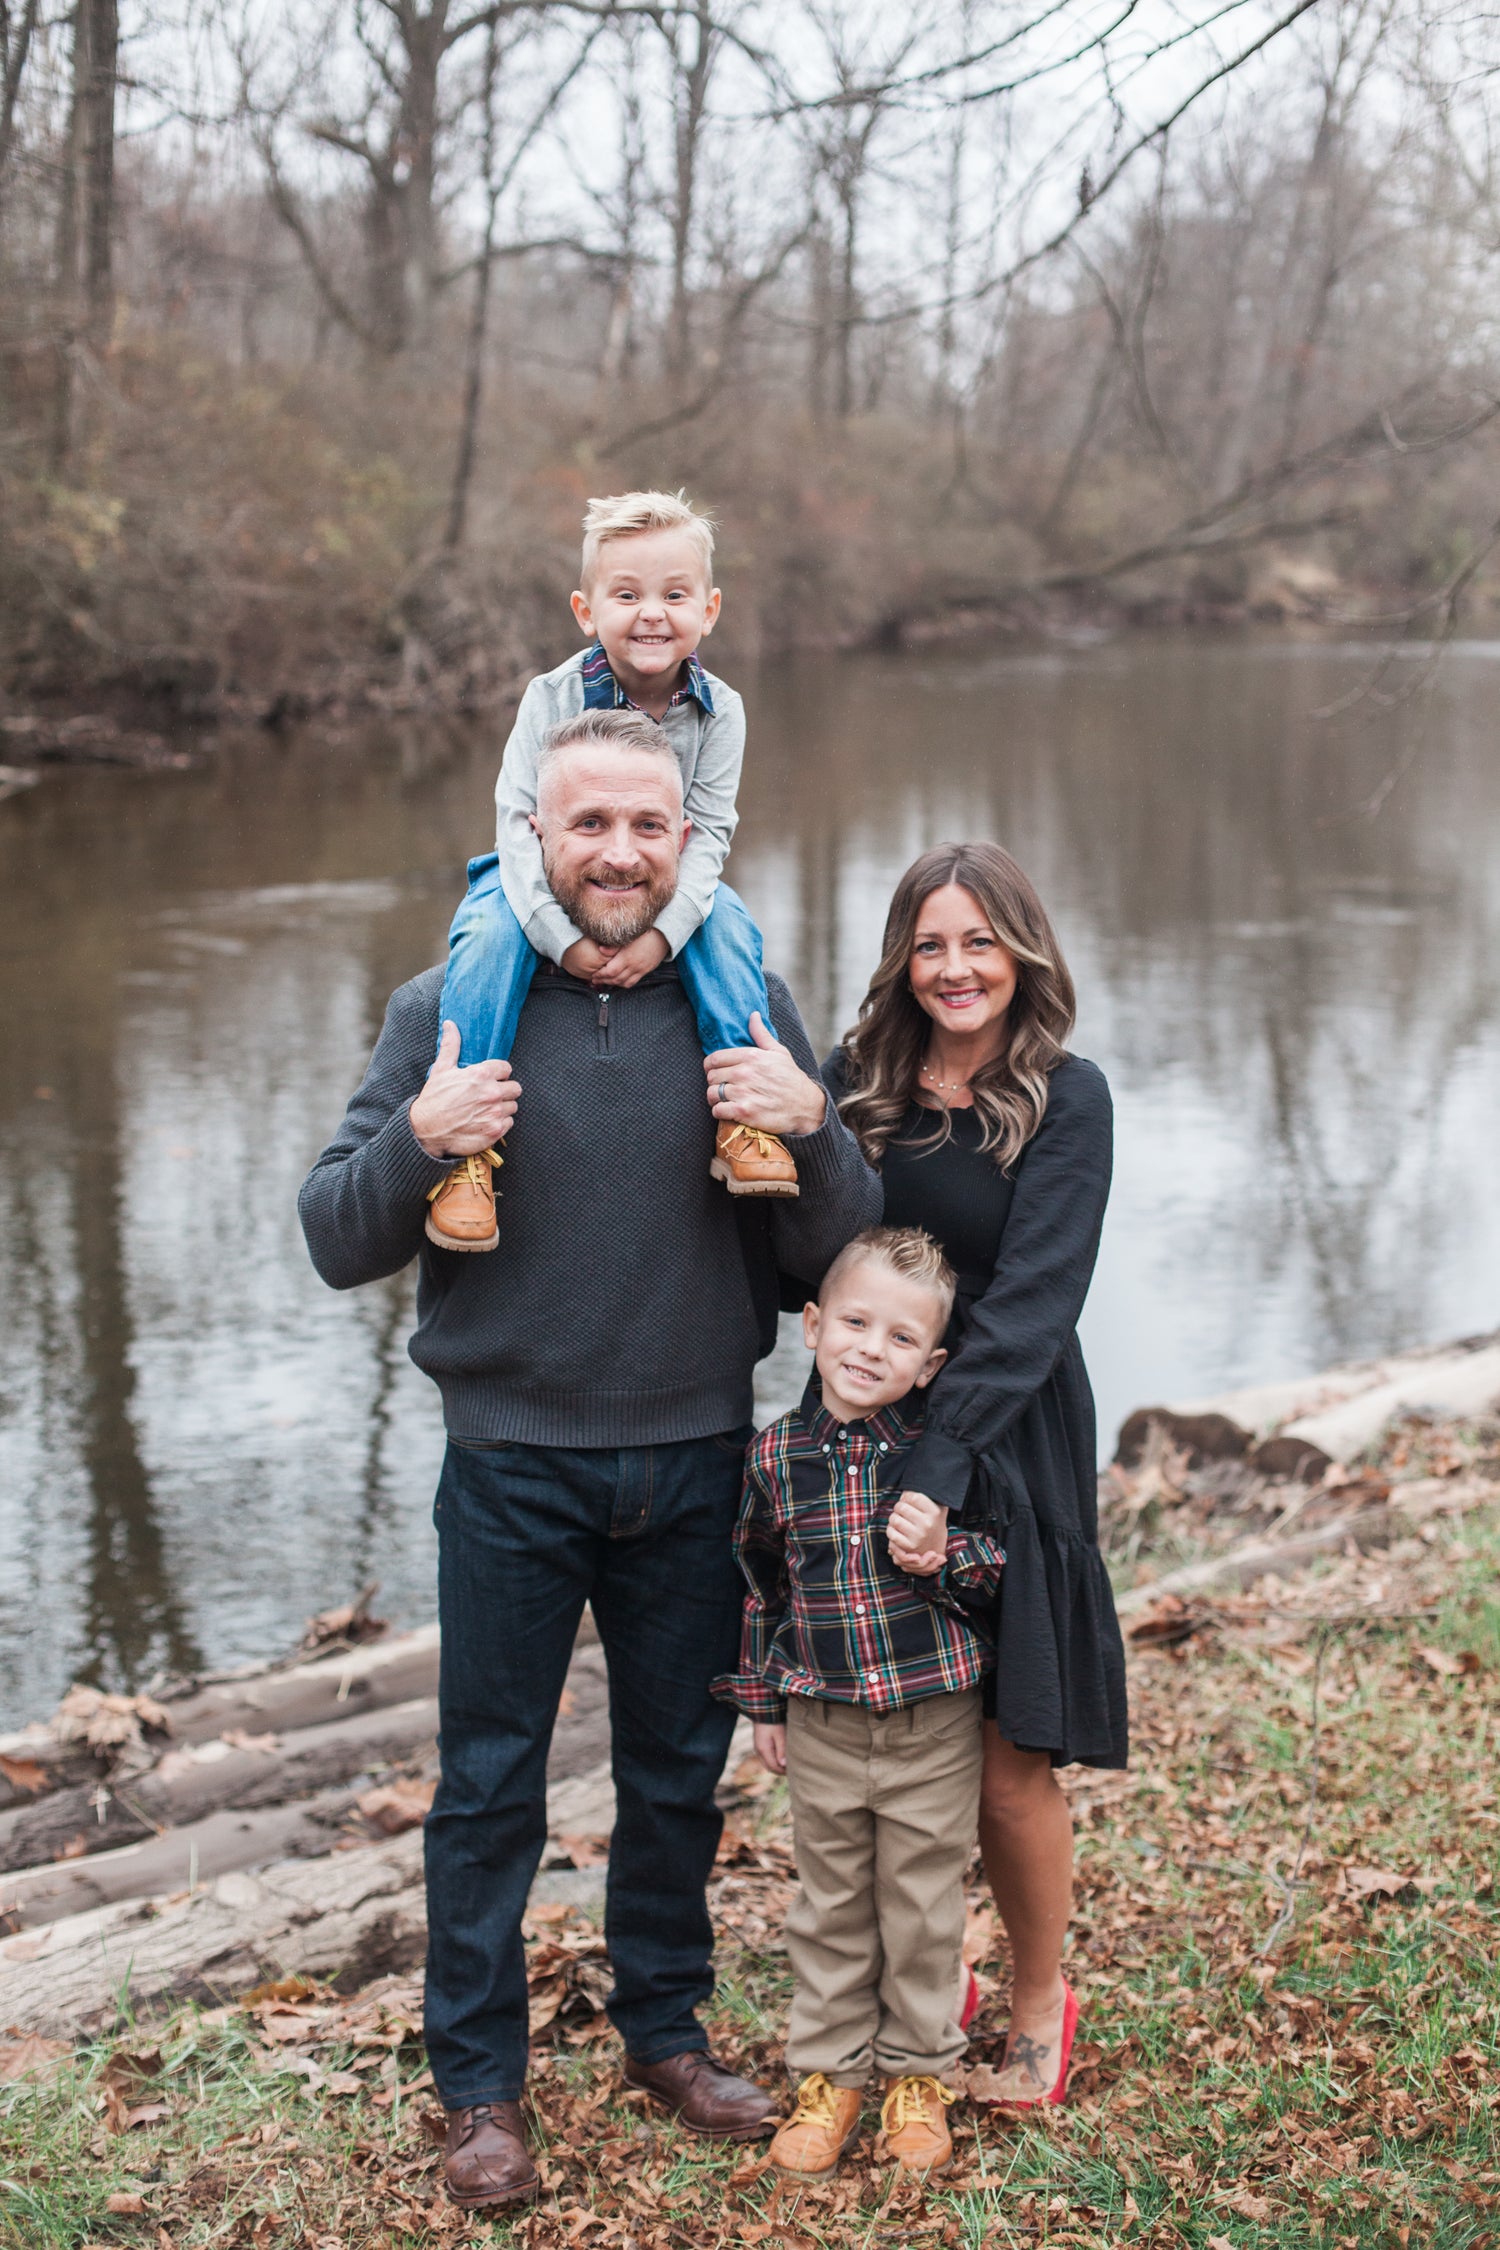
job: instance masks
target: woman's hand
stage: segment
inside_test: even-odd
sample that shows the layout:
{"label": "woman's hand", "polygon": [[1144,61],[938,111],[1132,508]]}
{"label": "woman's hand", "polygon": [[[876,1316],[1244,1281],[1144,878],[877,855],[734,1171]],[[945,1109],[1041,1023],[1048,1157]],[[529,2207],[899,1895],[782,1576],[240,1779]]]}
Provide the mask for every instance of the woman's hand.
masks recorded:
{"label": "woman's hand", "polygon": [[946,1559],[948,1511],[917,1492],[902,1493],[887,1523],[888,1546],[893,1562],[911,1575],[934,1575],[941,1570]]}
{"label": "woman's hand", "polygon": [[716,1051],[705,1059],[709,1104],[716,1119],[757,1125],[766,1132],[801,1137],[816,1132],[824,1122],[828,1100],[823,1086],[800,1069],[787,1046],[775,1039],[757,1011],[750,1018],[751,1047]]}
{"label": "woman's hand", "polygon": [[451,1021],[443,1024],[440,1048],[421,1093],[412,1101],[408,1115],[414,1135],[427,1153],[437,1159],[475,1155],[503,1139],[513,1123],[521,1092],[508,1061],[485,1061],[469,1066],[459,1066],[460,1033]]}
{"label": "woman's hand", "polygon": [[784,1774],[787,1769],[786,1752],[787,1730],[785,1723],[770,1723],[756,1722],[753,1727],[753,1748],[762,1765],[773,1774]]}

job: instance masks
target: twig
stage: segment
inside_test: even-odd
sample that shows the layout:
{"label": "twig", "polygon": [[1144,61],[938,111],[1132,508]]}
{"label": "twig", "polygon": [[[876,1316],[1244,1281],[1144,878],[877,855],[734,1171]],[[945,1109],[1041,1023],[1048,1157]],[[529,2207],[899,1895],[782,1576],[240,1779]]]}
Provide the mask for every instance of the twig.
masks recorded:
{"label": "twig", "polygon": [[1312,1836],[1317,1812],[1320,1771],[1320,1684],[1323,1659],[1331,1638],[1330,1627],[1325,1622],[1318,1634],[1311,1684],[1311,1736],[1308,1758],[1308,1799],[1304,1823],[1290,1875],[1276,1878],[1284,1891],[1284,1903],[1261,1946],[1259,1957],[1264,1960],[1270,1955],[1294,1917],[1301,1870]]}

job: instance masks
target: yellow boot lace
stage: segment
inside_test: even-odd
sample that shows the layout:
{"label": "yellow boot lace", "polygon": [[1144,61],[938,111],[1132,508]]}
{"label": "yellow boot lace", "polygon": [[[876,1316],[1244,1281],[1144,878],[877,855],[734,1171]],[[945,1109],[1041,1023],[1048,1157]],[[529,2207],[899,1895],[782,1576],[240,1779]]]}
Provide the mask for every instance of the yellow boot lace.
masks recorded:
{"label": "yellow boot lace", "polygon": [[750,1124],[741,1123],[735,1126],[728,1137],[726,1146],[733,1148],[737,1143],[749,1144],[750,1152],[763,1158],[774,1159],[786,1155],[784,1142],[780,1137]]}
{"label": "yellow boot lace", "polygon": [[497,1151],[491,1147],[462,1159],[438,1184],[428,1191],[427,1200],[432,1203],[455,1180],[465,1176],[476,1190],[484,1185],[486,1176],[483,1167],[487,1164],[494,1170],[502,1168],[503,1160]]}
{"label": "yellow boot lace", "polygon": [[896,2134],[906,2126],[929,2122],[931,2101],[935,2097],[942,2106],[951,2105],[957,2098],[957,2091],[932,2076],[913,2075],[900,2078],[888,2091],[881,2109],[881,2127],[888,2137]]}
{"label": "yellow boot lace", "polygon": [[789,2123],[822,2128],[830,2133],[836,2130],[838,2121],[835,2089],[825,2074],[817,2071],[801,2082],[797,2090],[795,2112]]}

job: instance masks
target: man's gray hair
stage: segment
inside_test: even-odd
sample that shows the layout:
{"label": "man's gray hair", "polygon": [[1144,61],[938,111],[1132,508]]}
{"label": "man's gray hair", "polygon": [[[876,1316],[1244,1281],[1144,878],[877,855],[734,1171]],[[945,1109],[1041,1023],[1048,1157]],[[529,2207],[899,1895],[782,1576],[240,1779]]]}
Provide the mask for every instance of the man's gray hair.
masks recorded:
{"label": "man's gray hair", "polygon": [[584,710],[575,717],[557,722],[546,732],[538,753],[538,771],[559,752],[577,744],[632,750],[662,757],[677,765],[677,758],[666,731],[648,714],[631,708]]}

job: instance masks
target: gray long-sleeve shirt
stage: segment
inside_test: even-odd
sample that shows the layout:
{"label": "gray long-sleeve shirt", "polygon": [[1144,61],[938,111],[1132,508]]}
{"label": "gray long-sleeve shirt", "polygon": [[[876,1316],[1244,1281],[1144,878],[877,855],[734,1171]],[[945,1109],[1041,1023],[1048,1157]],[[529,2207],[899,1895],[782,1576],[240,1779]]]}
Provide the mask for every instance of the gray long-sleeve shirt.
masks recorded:
{"label": "gray long-sleeve shirt", "polygon": [[[831,1104],[818,1132],[790,1140],[802,1186],[799,1200],[733,1199],[708,1173],[715,1138],[693,1012],[674,968],[666,964],[634,988],[606,995],[544,963],[524,1004],[512,1059],[523,1094],[499,1175],[499,1247],[482,1255],[440,1251],[425,1238],[426,1193],[452,1169],[417,1142],[408,1116],[436,1048],[443,970],[434,967],[395,992],[363,1082],[300,1192],[299,1210],[314,1265],[329,1284],[344,1289],[396,1272],[420,1255],[418,1318],[410,1355],[441,1387],[448,1432],[459,1440],[587,1447],[659,1444],[729,1430],[750,1420],[753,1366],[774,1344],[779,1268],[813,1289],[842,1244],[881,1215],[881,1188]],[[804,1072],[818,1076],[806,1035],[784,982],[767,979],[774,1027]]]}
{"label": "gray long-sleeve shirt", "polygon": [[[662,721],[682,771],[685,811],[693,827],[681,856],[677,892],[656,920],[674,958],[707,916],[737,823],[736,801],[745,741],[744,707],[737,692],[712,674],[705,673],[714,708],[710,714],[691,696],[669,708]],[[528,684],[506,747],[496,785],[497,847],[502,888],[530,944],[554,963],[582,936],[554,897],[544,871],[540,843],[529,822],[537,804],[537,771],[540,746],[550,726],[578,716],[585,707],[584,650]]]}

